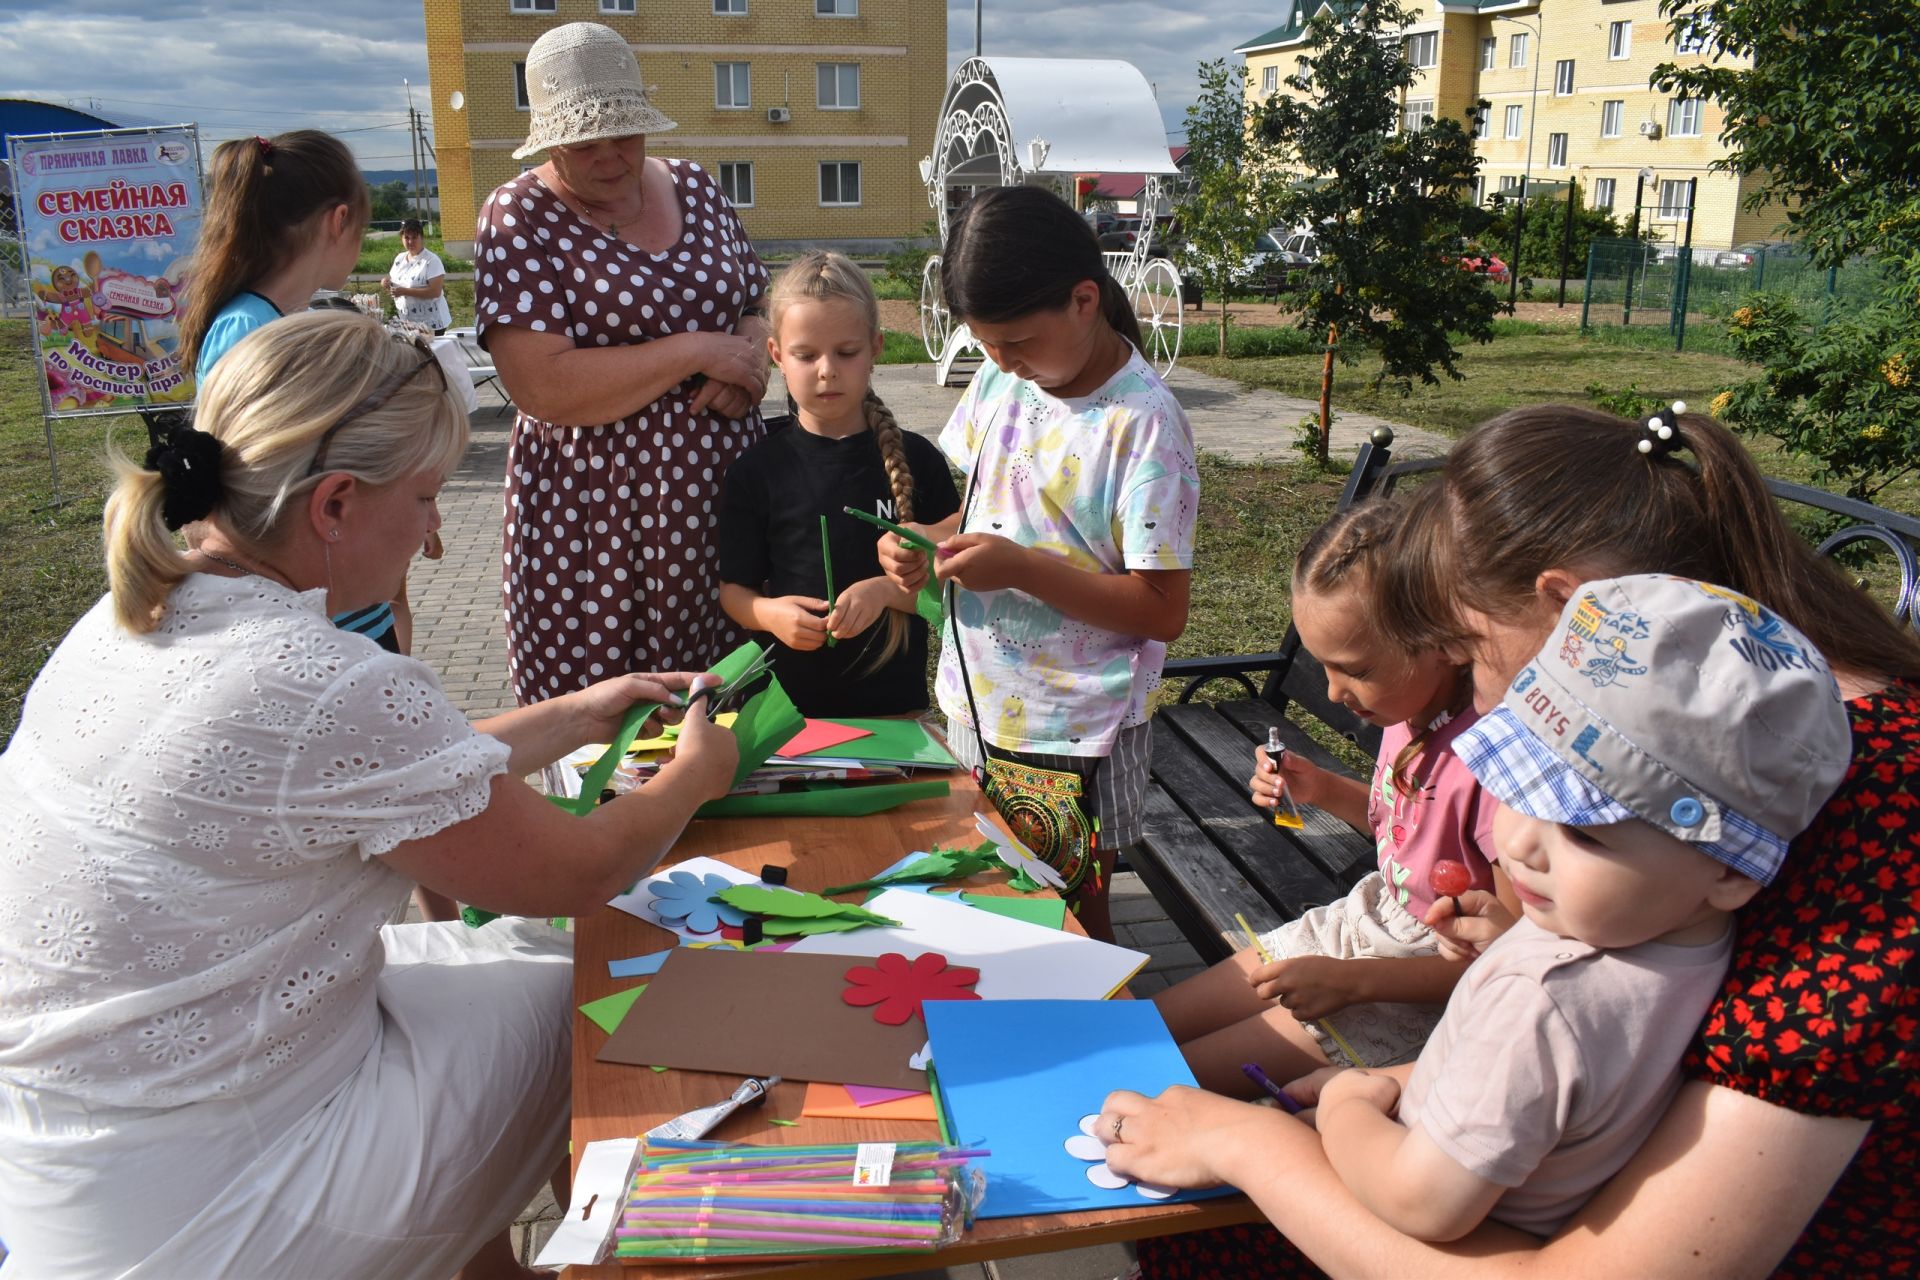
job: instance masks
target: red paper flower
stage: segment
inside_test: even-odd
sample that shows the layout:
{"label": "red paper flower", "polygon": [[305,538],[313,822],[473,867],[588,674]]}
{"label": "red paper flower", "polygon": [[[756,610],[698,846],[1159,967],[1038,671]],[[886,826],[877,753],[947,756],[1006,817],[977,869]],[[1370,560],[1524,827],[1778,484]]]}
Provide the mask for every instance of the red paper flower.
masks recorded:
{"label": "red paper flower", "polygon": [[948,967],[945,956],[927,952],[910,962],[899,953],[886,953],[877,957],[873,966],[856,966],[847,970],[843,1001],[854,1007],[875,1006],[874,1017],[884,1025],[902,1025],[919,1012],[923,1000],[976,1000],[982,998],[969,988],[980,978],[977,968]]}

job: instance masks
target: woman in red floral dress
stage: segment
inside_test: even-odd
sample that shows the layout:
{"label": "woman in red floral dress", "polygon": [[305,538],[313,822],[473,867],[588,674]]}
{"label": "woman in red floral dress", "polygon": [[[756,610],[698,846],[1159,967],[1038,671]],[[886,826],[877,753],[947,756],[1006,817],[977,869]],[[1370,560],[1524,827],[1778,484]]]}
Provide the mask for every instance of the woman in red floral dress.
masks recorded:
{"label": "woman in red floral dress", "polygon": [[718,603],[716,524],[720,481],[731,462],[765,433],[757,409],[768,375],[763,302],[767,277],[729,203],[708,174],[689,162],[647,157],[647,135],[676,127],[652,105],[632,53],[620,35],[596,23],[571,23],[550,30],[528,52],[527,89],[533,112],[529,137],[516,159],[547,151],[548,160],[492,192],[480,217],[476,238],[476,311],[480,335],[518,409],[507,462],[504,585],[510,676],[520,704],[538,702],[626,670],[704,670],[740,639]]}
{"label": "woman in red floral dress", "polygon": [[[1124,1130],[1107,1161],[1118,1172],[1164,1185],[1240,1185],[1285,1237],[1263,1225],[1141,1242],[1142,1274],[1154,1278],[1315,1274],[1441,1277],[1503,1275],[1660,1277],[1913,1275],[1920,1267],[1920,1147],[1913,1125],[1920,1067],[1920,642],[1787,528],[1740,443],[1710,418],[1678,415],[1666,435],[1593,411],[1546,405],[1496,417],[1455,446],[1443,481],[1417,495],[1396,575],[1382,575],[1377,603],[1385,627],[1404,645],[1451,644],[1474,659],[1478,701],[1496,701],[1581,581],[1613,574],[1668,571],[1719,582],[1760,600],[1806,631],[1833,664],[1854,723],[1854,759],[1847,777],[1818,820],[1793,846],[1780,878],[1739,913],[1733,965],[1685,1064],[1689,1080],[1638,1156],[1551,1241],[1492,1226],[1445,1247],[1413,1241],[1387,1228],[1344,1190],[1311,1130],[1279,1112],[1181,1088],[1152,1101],[1124,1091],[1108,1098],[1103,1123]],[[1445,924],[1465,942],[1490,941],[1492,926],[1475,917]]]}

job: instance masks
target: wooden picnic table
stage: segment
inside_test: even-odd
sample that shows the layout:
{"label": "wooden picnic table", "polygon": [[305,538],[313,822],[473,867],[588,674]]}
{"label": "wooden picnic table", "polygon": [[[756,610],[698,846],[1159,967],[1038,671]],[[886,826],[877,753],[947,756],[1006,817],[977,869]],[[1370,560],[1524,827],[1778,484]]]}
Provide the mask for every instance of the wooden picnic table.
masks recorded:
{"label": "wooden picnic table", "polygon": [[[746,818],[696,821],[662,865],[703,855],[755,873],[768,864],[786,867],[793,887],[814,891],[876,874],[909,852],[977,843],[972,814],[986,805],[969,777],[955,771],[950,795],[862,818]],[[606,1265],[568,1268],[572,1280],[694,1279],[769,1275],[791,1280],[880,1276],[1259,1220],[1244,1196],[1209,1201],[979,1221],[960,1243],[939,1253],[833,1258],[799,1263]],[[591,1141],[631,1137],[677,1115],[726,1097],[740,1077],[679,1069],[663,1072],[595,1060],[608,1037],[578,1013],[574,1024],[572,1150],[575,1166]],[[790,1080],[776,1087],[764,1106],[734,1114],[709,1139],[781,1145],[936,1138],[932,1123],[800,1117],[805,1083]],[[576,1006],[632,985],[632,979],[610,979],[608,962],[677,945],[673,934],[609,907],[577,921],[574,996]],[[1010,894],[1003,871],[964,882],[970,893]],[[774,1118],[801,1121],[793,1128],[768,1124]],[[631,1016],[645,1016],[644,996]],[[1070,914],[1067,928],[1082,932]]]}

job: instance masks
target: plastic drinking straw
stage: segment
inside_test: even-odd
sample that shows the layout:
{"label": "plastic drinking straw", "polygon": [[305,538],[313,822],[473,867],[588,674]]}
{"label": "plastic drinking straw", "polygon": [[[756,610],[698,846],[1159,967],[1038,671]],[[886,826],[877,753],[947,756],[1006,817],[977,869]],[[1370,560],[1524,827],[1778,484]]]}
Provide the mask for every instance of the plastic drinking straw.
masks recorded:
{"label": "plastic drinking straw", "polygon": [[[828,517],[823,513],[820,517],[820,526],[828,611],[830,615],[835,607],[835,592],[828,532]],[[827,646],[834,647],[837,642],[835,637],[829,632],[826,639]]]}
{"label": "plastic drinking straw", "polygon": [[[1318,1024],[1336,1044],[1355,1066],[1363,1068],[1367,1065],[1341,1033],[1326,1018],[1318,1019]],[[1242,913],[1236,913],[1235,920],[1265,964],[1275,960],[1260,938],[1251,928]]]}

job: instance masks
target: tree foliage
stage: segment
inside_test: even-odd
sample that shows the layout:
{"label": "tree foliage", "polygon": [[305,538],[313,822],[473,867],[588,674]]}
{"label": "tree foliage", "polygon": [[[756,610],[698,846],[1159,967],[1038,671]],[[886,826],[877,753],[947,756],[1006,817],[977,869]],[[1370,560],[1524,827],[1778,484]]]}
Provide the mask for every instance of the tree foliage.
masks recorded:
{"label": "tree foliage", "polygon": [[1277,96],[1266,103],[1258,134],[1272,149],[1272,161],[1305,178],[1284,188],[1273,204],[1280,222],[1316,229],[1321,255],[1285,304],[1298,312],[1300,327],[1328,337],[1329,350],[1323,373],[1317,456],[1325,462],[1331,423],[1330,400],[1334,358],[1351,365],[1367,350],[1381,360],[1371,386],[1387,381],[1437,383],[1440,374],[1458,379],[1456,339],[1489,342],[1499,301],[1482,279],[1460,268],[1459,259],[1491,218],[1470,200],[1478,165],[1470,122],[1437,117],[1418,130],[1400,128],[1400,99],[1417,78],[1398,37],[1412,15],[1398,0],[1360,0],[1338,15],[1325,8],[1309,22],[1305,69],[1286,81],[1295,96]]}
{"label": "tree foliage", "polygon": [[[1566,192],[1537,195],[1528,200],[1522,229],[1519,262],[1513,265],[1524,278],[1559,280],[1563,243],[1569,244],[1566,259],[1570,276],[1578,280],[1585,272],[1590,242],[1596,238],[1624,238],[1627,230],[1623,222],[1616,220],[1607,210],[1588,207],[1577,179],[1573,185],[1574,208],[1571,237],[1567,233]],[[1484,232],[1483,247],[1506,258],[1511,251],[1515,209],[1496,209],[1493,220]]]}
{"label": "tree foliage", "polygon": [[1260,156],[1245,94],[1246,66],[1215,60],[1200,65],[1201,94],[1186,112],[1188,182],[1175,207],[1183,241],[1178,260],[1182,272],[1208,282],[1221,301],[1220,350],[1226,350],[1227,298],[1261,232],[1272,224],[1273,175]]}
{"label": "tree foliage", "polygon": [[1920,130],[1915,105],[1920,63],[1911,6],[1811,0],[1662,0],[1662,12],[1706,35],[1708,59],[1702,64],[1662,64],[1653,75],[1656,88],[1717,101],[1727,113],[1721,135],[1732,153],[1718,167],[1765,176],[1766,184],[1747,199],[1750,208],[1783,204],[1787,224],[1818,265],[1834,267],[1859,254],[1871,258],[1883,281],[1871,301],[1833,315],[1817,327],[1784,298],[1758,297],[1734,313],[1729,328],[1738,350],[1764,372],[1716,397],[1712,411],[1742,430],[1775,438],[1819,463],[1823,477],[1844,483],[1850,494],[1869,496],[1920,460],[1920,270]]}

